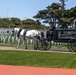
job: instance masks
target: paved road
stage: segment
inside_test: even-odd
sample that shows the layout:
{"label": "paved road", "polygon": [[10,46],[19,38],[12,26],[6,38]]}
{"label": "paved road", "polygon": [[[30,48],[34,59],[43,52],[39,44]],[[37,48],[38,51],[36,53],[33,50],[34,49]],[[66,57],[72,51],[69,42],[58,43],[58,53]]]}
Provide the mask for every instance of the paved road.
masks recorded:
{"label": "paved road", "polygon": [[76,53],[76,52],[71,52],[67,49],[61,49],[63,50],[59,49],[52,49],[52,48],[49,50],[35,50],[32,48],[24,49],[24,47],[21,47],[18,49],[15,47],[1,46],[0,45],[0,50],[15,50],[28,51],[32,51],[45,52],[51,52],[64,53]]}

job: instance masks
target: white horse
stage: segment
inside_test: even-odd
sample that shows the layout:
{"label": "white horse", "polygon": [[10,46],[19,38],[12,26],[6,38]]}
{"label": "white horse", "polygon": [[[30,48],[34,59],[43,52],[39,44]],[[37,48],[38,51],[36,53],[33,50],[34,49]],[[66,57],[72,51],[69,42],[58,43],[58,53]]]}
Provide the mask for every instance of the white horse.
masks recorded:
{"label": "white horse", "polygon": [[[22,41],[24,43],[26,50],[27,48],[27,44],[26,40],[29,39],[33,39],[34,40],[34,44],[36,44],[37,40],[39,40],[41,38],[41,34],[40,31],[34,30],[28,30],[28,31],[24,29],[18,28],[14,28],[12,32],[12,35],[17,35],[18,39],[18,44],[17,48],[19,48]],[[38,46],[35,46],[36,48],[33,49],[37,49],[37,47]]]}

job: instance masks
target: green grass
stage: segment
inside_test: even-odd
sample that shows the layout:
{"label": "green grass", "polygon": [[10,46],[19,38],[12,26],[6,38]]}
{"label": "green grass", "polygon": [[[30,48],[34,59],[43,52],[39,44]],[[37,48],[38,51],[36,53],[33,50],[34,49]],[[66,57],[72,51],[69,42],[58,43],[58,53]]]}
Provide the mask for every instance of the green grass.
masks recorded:
{"label": "green grass", "polygon": [[[11,43],[5,43],[1,42],[0,45],[1,46],[15,46],[15,47],[19,44],[17,42]],[[29,44],[27,45],[33,47],[33,44]],[[24,46],[22,42],[20,46]]]}
{"label": "green grass", "polygon": [[44,52],[40,52],[26,51],[15,51],[9,50],[11,51],[5,50],[0,50],[0,64],[14,65],[29,66],[45,67],[58,68],[76,68],[76,54],[64,53],[58,53]]}
{"label": "green grass", "polygon": [[6,43],[0,42],[0,46],[17,46],[17,43]]}
{"label": "green grass", "polygon": [[68,49],[67,44],[62,44],[64,45],[54,45],[50,48],[57,49]]}

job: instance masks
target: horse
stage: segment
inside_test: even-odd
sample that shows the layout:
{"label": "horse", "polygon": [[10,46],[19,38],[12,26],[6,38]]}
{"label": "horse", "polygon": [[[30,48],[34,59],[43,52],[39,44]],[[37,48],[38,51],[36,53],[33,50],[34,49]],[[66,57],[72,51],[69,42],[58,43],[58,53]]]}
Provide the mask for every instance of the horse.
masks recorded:
{"label": "horse", "polygon": [[[17,35],[18,40],[18,44],[17,48],[19,48],[22,41],[23,41],[23,43],[25,47],[26,50],[27,48],[27,44],[26,40],[29,39],[33,39],[34,41],[34,45],[37,45],[37,39],[38,41],[41,37],[41,32],[36,30],[27,30],[19,28],[14,28],[12,32],[13,37],[15,35]],[[37,46],[34,46],[34,49],[37,49]]]}

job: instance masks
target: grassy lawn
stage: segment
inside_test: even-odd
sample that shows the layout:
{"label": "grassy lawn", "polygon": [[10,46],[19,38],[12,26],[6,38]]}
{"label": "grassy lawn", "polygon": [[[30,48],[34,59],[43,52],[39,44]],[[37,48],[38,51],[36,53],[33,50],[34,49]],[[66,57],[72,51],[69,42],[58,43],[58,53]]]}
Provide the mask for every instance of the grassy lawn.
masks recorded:
{"label": "grassy lawn", "polygon": [[54,45],[50,48],[57,49],[68,49],[67,44],[62,44],[64,45]]}
{"label": "grassy lawn", "polygon": [[15,51],[9,50],[11,51],[5,50],[0,50],[0,64],[15,65],[19,65],[23,66],[21,65],[26,66],[35,66],[39,67],[37,66],[41,67],[45,67],[60,68],[76,68],[76,54],[64,53],[58,53],[44,52],[39,52],[25,51]]}

